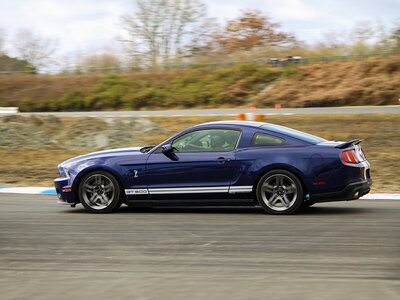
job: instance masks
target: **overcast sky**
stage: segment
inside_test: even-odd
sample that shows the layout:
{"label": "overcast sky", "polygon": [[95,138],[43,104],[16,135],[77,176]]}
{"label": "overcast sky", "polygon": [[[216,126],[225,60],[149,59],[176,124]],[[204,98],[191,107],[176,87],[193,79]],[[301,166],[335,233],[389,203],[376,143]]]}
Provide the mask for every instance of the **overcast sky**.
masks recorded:
{"label": "overcast sky", "polygon": [[[11,49],[10,41],[15,33],[19,28],[29,28],[44,36],[57,39],[60,55],[79,51],[102,49],[106,47],[114,48],[115,39],[122,34],[120,16],[133,11],[133,0],[0,0],[0,27],[7,35],[7,48]],[[400,0],[311,0],[203,0],[208,6],[209,15],[218,18],[221,22],[235,17],[241,9],[248,8],[261,10],[273,20],[282,24],[283,29],[295,33],[300,39],[310,43],[314,42],[320,38],[323,32],[335,30],[349,30],[356,22],[369,20],[375,22],[380,22],[388,26],[400,19]]]}

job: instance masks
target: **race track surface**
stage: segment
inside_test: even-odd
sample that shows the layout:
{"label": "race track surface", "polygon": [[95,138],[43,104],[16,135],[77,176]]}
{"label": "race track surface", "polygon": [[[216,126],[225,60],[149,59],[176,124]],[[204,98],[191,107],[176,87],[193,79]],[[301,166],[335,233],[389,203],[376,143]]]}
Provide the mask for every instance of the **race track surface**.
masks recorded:
{"label": "race track surface", "polygon": [[[249,112],[249,109],[206,109],[198,110],[194,109],[192,110],[174,110],[152,111],[105,111],[83,112],[53,112],[31,113],[20,113],[20,115],[53,115],[59,117],[123,117],[146,116],[198,116],[221,115],[235,115],[242,113]],[[326,107],[304,108],[293,108],[271,109],[257,109],[255,113],[258,114],[307,114],[377,114],[381,113],[388,114],[400,114],[400,105],[395,105],[393,106],[362,106],[354,107],[350,106],[346,107]]]}
{"label": "race track surface", "polygon": [[320,204],[292,216],[273,216],[264,214],[260,208],[170,208],[142,209],[122,207],[118,213],[106,215],[87,214],[80,205],[75,208],[56,204],[55,196],[2,194],[0,200],[0,299],[269,299],[400,299],[400,200],[362,200],[350,202]]}

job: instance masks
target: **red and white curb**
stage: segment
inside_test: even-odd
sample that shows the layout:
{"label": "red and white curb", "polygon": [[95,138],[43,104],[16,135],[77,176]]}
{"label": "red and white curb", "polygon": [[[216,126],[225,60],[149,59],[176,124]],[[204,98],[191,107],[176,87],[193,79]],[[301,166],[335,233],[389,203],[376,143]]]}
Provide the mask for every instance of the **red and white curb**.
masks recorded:
{"label": "red and white curb", "polygon": [[[56,195],[56,191],[54,188],[48,187],[12,187],[0,186],[0,193],[6,193],[29,194],[33,194],[52,195]],[[391,194],[387,193],[378,193],[374,194],[368,194],[361,197],[360,199],[369,200],[400,200],[400,193],[395,193]]]}

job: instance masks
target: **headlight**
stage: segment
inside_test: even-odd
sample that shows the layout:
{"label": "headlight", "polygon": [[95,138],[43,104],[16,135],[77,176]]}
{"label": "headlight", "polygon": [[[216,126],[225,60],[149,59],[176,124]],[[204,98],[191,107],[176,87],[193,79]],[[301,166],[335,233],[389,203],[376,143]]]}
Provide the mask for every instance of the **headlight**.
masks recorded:
{"label": "headlight", "polygon": [[68,168],[63,167],[64,174],[66,178],[69,178],[70,177],[70,173],[68,169]]}

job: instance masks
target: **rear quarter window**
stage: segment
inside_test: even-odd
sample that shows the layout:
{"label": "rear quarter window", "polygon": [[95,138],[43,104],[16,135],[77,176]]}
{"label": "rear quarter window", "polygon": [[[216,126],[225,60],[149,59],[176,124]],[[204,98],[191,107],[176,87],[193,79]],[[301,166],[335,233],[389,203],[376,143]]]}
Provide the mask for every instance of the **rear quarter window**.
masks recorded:
{"label": "rear quarter window", "polygon": [[276,146],[285,144],[285,140],[281,138],[271,135],[263,133],[256,133],[253,137],[251,144],[253,146]]}
{"label": "rear quarter window", "polygon": [[275,132],[279,134],[283,134],[312,144],[317,144],[326,141],[325,139],[316,136],[300,131],[283,126],[273,124],[263,125],[262,127],[270,131]]}

